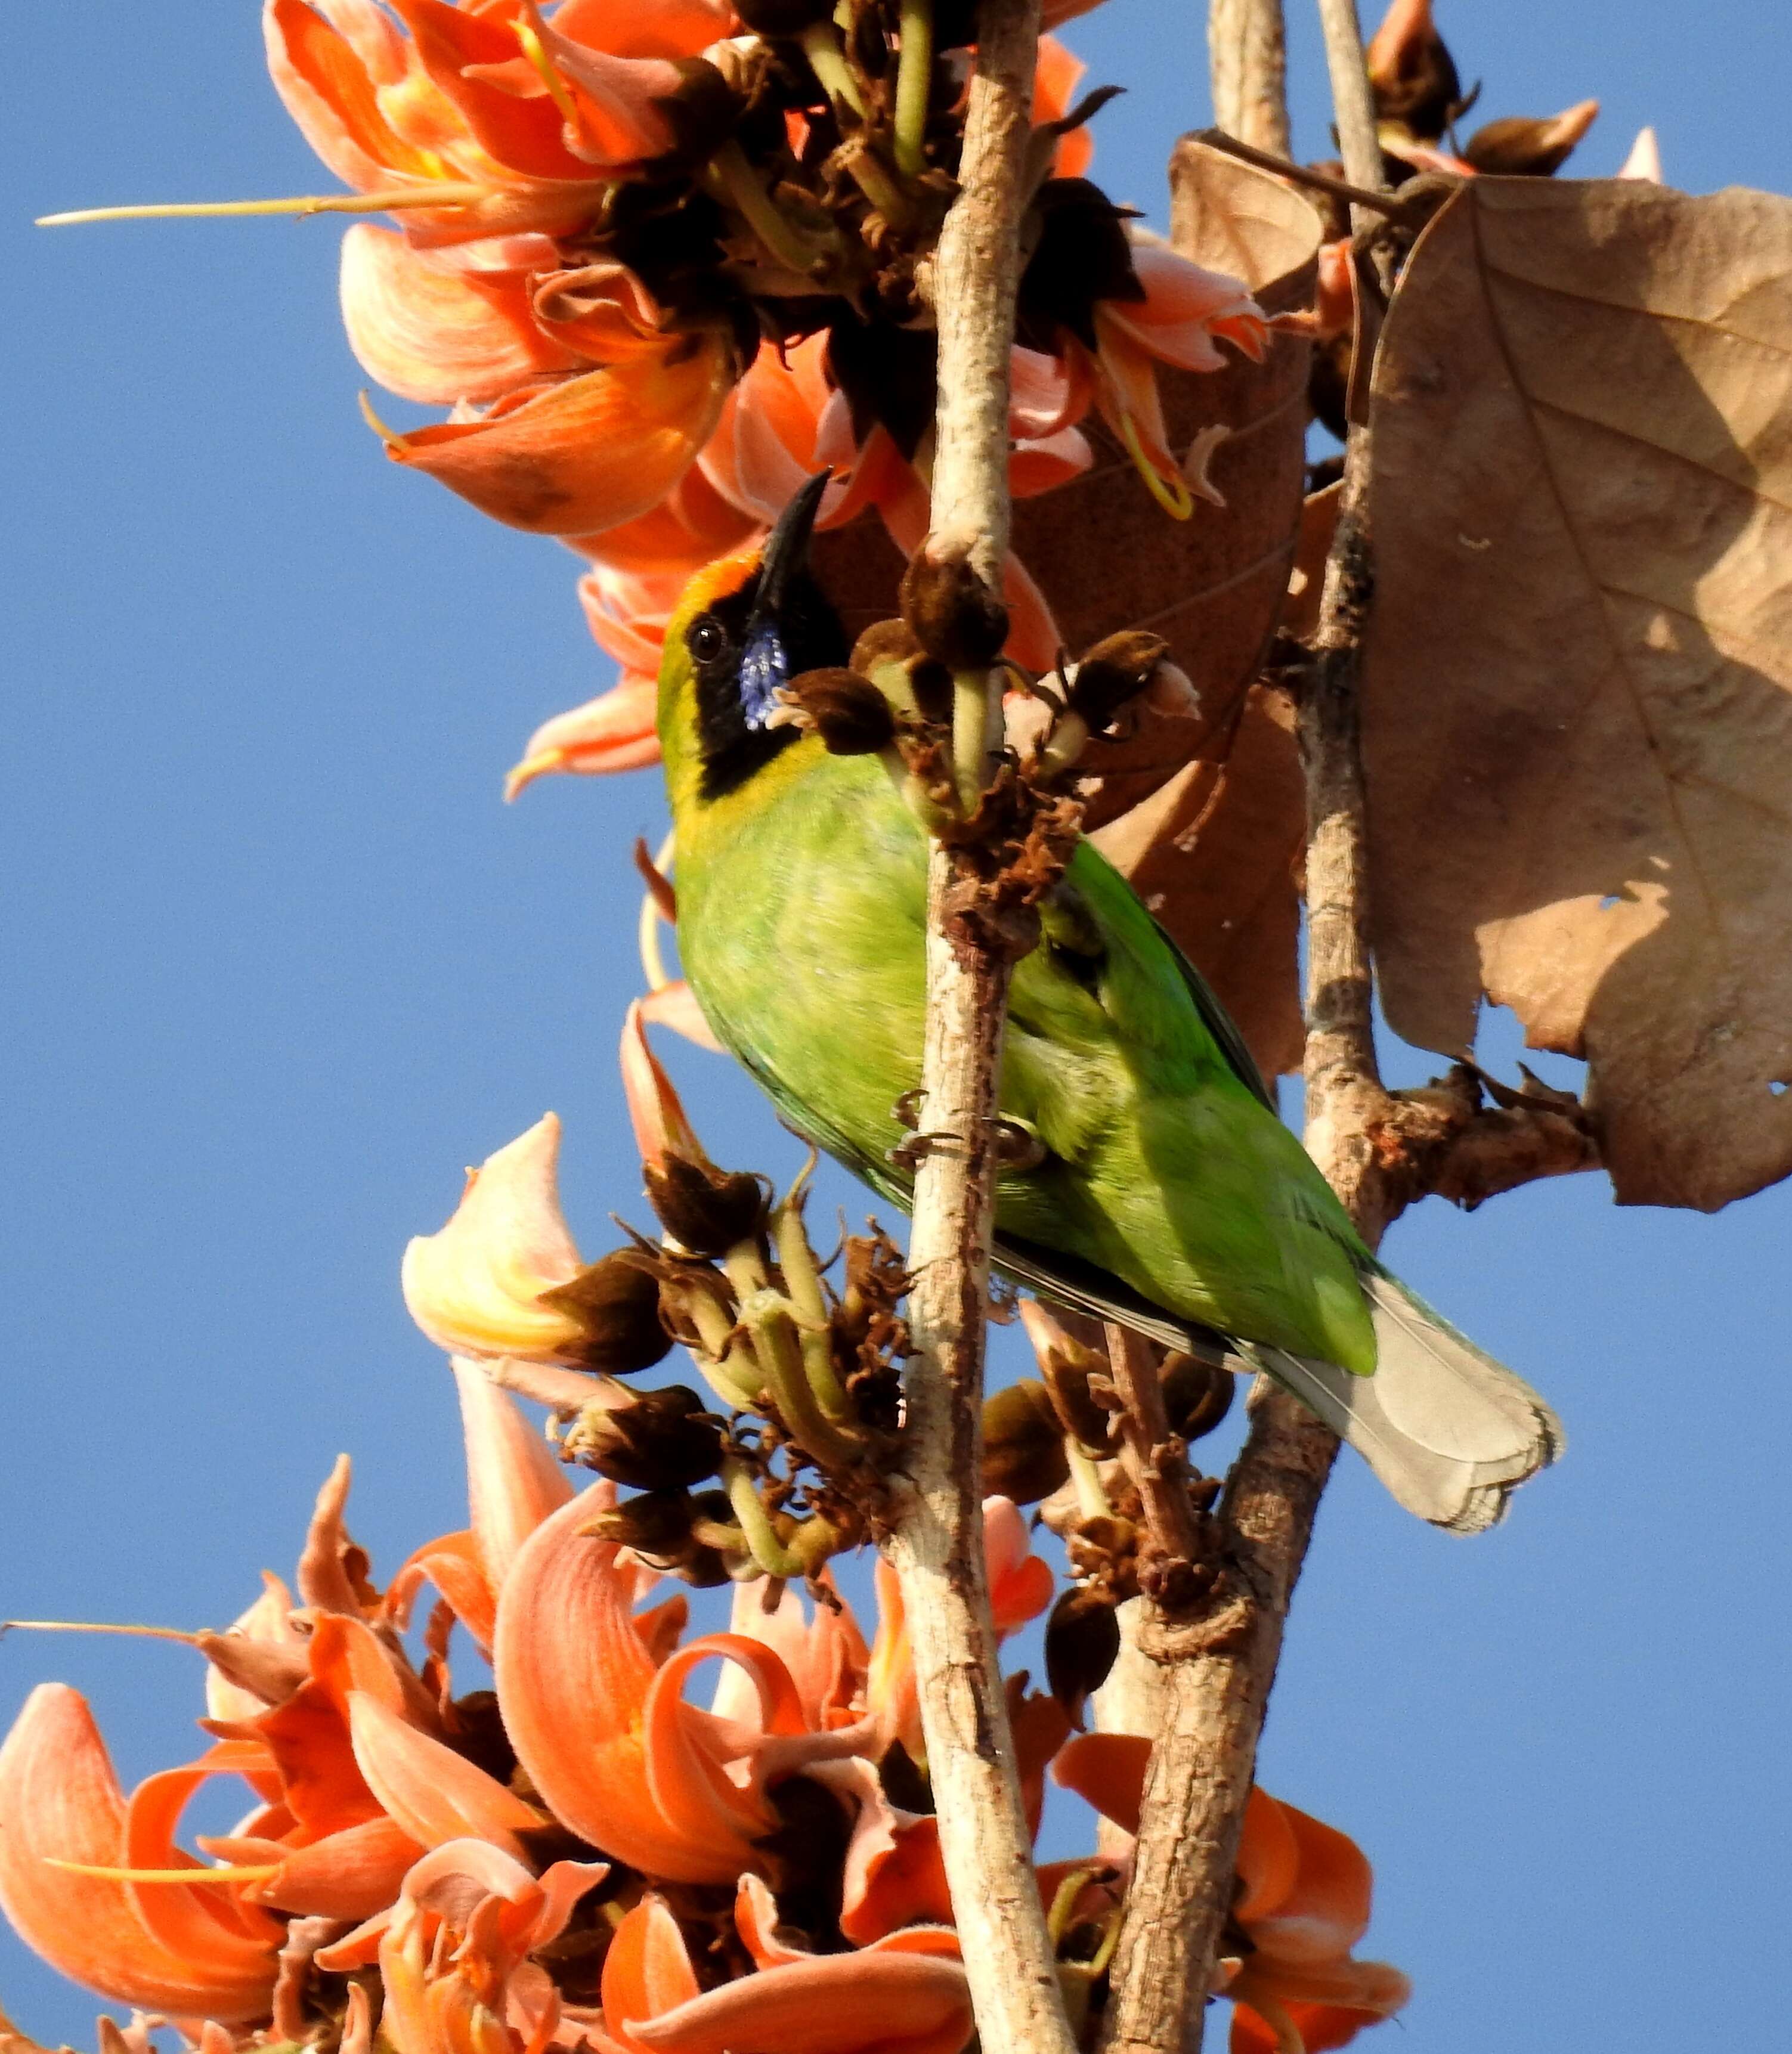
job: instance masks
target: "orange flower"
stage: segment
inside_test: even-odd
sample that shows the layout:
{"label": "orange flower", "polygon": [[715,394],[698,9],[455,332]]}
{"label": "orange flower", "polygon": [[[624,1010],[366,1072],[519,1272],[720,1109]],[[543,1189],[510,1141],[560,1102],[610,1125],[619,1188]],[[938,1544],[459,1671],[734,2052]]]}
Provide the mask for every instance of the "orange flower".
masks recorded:
{"label": "orange flower", "polygon": [[[656,1661],[632,1613],[635,1574],[620,1562],[616,1548],[587,1533],[593,1511],[589,1492],[547,1519],[522,1548],[500,1596],[493,1661],[506,1732],[534,1787],[561,1821],[604,1851],[660,1878],[681,1882],[730,1883],[765,1861],[755,1843],[777,1824],[764,1792],[769,1782],[812,1763],[859,1750],[869,1741],[869,1731],[810,1732],[799,1694],[782,1662],[762,1643],[730,1633],[705,1636]],[[738,1664],[750,1679],[758,1702],[757,1724],[719,1718],[685,1702],[683,1686],[694,1666],[715,1657]]]}
{"label": "orange flower", "polygon": [[633,1909],[620,1926],[605,1962],[602,1993],[605,2036],[624,2054],[725,2054],[729,2048],[777,2048],[780,2054],[958,2054],[971,2036],[972,2013],[955,1934],[939,1926],[912,1926],[851,1953],[817,1957],[780,1941],[771,1895],[755,1878],[743,1879],[735,1909],[737,1927],[757,1964],[757,1971],[706,1993],[700,1991],[679,1926],[663,1900],[651,1895]]}
{"label": "orange flower", "polygon": [[[683,69],[664,56],[617,57],[544,22],[528,0],[499,0],[467,10],[435,0],[392,0],[408,38],[372,0],[331,0],[320,10],[296,0],[266,0],[263,21],[270,75],[286,108],[318,155],[347,183],[364,192],[424,190],[433,183],[453,190],[442,207],[407,210],[406,233],[418,244],[466,242],[498,234],[575,233],[594,213],[611,175],[670,148],[674,133],[664,106],[683,85]],[[601,10],[586,8],[581,26],[595,31]]]}
{"label": "orange flower", "polygon": [[1094,403],[1167,509],[1183,518],[1192,509],[1189,488],[1212,500],[1218,497],[1199,475],[1191,478],[1168,447],[1154,365],[1160,361],[1195,372],[1218,372],[1227,364],[1215,338],[1227,340],[1252,360],[1261,360],[1267,348],[1270,325],[1241,281],[1206,269],[1160,245],[1135,242],[1130,252],[1144,298],[1097,301],[1093,312],[1097,346],[1093,355],[1073,336],[1063,338],[1069,359],[1092,380]]}
{"label": "orange flower", "polygon": [[401,1284],[407,1305],[422,1331],[448,1352],[476,1357],[504,1356],[577,1367],[586,1344],[584,1330],[575,1317],[543,1301],[543,1294],[569,1283],[585,1266],[561,1211],[557,1182],[561,1123],[551,1112],[471,1173],[454,1215],[439,1233],[409,1241],[401,1265]]}
{"label": "orange flower", "polygon": [[[1231,1916],[1250,1950],[1222,1959],[1216,1989],[1235,2002],[1231,2054],[1314,2054],[1343,2046],[1361,2030],[1397,2012],[1411,1996],[1408,1978],[1388,1964],[1356,1961],[1351,1952],[1369,1923],[1373,1873],[1360,1849],[1344,1834],[1259,1789],[1252,1789],[1247,1804],[1237,1860],[1238,1889]],[[1128,1832],[1135,1834],[1152,1743],[1132,1735],[1097,1733],[1073,1737],[1053,1763],[1053,1776]]]}
{"label": "orange flower", "polygon": [[551,1865],[538,1879],[514,1859],[482,1840],[449,1840],[417,1862],[406,1877],[396,1903],[316,1955],[320,1968],[342,1973],[377,1962],[384,1997],[380,2034],[401,2054],[542,2054],[560,2024],[561,1998],[545,1971],[528,1957],[559,1937],[579,1899],[607,1876],[608,1865],[561,1861]]}
{"label": "orange flower", "polygon": [[99,1730],[84,1699],[69,1686],[47,1683],[32,1692],[0,1752],[0,1905],[22,1938],[60,1972],[108,1997],[144,2009],[236,2024],[267,2013],[283,1928],[244,1904],[228,1884],[136,1883],[114,1875],[82,1873],[79,1870],[190,1868],[203,1877],[203,1866],[173,1846],[165,1784],[153,1777],[126,1805]]}

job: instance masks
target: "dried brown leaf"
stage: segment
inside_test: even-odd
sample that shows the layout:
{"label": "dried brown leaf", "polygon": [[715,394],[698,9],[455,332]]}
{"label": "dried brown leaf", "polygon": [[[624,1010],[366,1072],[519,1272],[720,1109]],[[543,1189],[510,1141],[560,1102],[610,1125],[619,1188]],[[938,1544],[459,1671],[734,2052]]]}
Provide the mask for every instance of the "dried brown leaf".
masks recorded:
{"label": "dried brown leaf", "polygon": [[1261,684],[1251,687],[1238,712],[1223,761],[1196,760],[1149,799],[1092,837],[1215,987],[1267,1077],[1299,1068],[1304,1033],[1298,982],[1298,876],[1305,831],[1303,785],[1293,737],[1294,710],[1283,694]]}
{"label": "dried brown leaf", "polygon": [[1337,526],[1342,494],[1342,479],[1339,479],[1306,497],[1303,504],[1286,602],[1280,624],[1284,634],[1297,640],[1310,641],[1318,624],[1325,565]]}
{"label": "dried brown leaf", "polygon": [[1589,1102],[1620,1200],[1714,1208],[1792,1172],[1792,200],[1739,190],[1694,199],[1644,183],[1484,179],[1469,183],[1416,246],[1382,340],[1373,396],[1376,601],[1365,653],[1363,712],[1376,942],[1388,1018],[1407,1039],[1447,1053],[1468,1049],[1482,993],[1518,1013],[1531,1045],[1587,1058]]}

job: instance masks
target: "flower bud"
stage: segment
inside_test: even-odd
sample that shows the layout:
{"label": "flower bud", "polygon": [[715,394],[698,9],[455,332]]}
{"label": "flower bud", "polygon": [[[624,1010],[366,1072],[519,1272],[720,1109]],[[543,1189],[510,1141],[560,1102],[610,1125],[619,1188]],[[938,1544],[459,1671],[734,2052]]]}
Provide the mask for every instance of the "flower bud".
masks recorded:
{"label": "flower bud", "polygon": [[1167,1356],[1161,1375],[1166,1415],[1172,1431],[1187,1442],[1212,1432],[1227,1417],[1235,1392],[1238,1380],[1231,1372],[1179,1352]]}
{"label": "flower bud", "polygon": [[1475,171],[1485,175],[1549,176],[1558,170],[1596,118],[1600,103],[1589,99],[1546,119],[1513,117],[1494,121],[1478,129],[1465,147],[1463,155]]}
{"label": "flower bud", "polygon": [[647,1195],[668,1234],[691,1253],[704,1258],[716,1258],[763,1231],[769,1214],[770,1192],[763,1180],[749,1172],[723,1172],[711,1164],[668,1151],[660,1166],[647,1165],[644,1172]]}
{"label": "flower bud", "polygon": [[624,1392],[616,1386],[617,1402],[594,1403],[581,1412],[564,1439],[566,1455],[615,1481],[646,1492],[683,1489],[715,1474],[723,1454],[719,1427],[695,1392],[680,1384],[640,1392]]}
{"label": "flower bud", "polygon": [[924,544],[910,561],[901,585],[902,616],[927,654],[955,673],[984,669],[993,664],[1007,639],[1009,623],[1006,606],[961,553],[932,557]]}
{"label": "flower bud", "polygon": [[843,756],[875,754],[892,746],[896,738],[896,721],[888,700],[871,680],[846,668],[821,668],[801,673],[778,690],[779,712],[773,716],[773,725],[786,716],[805,730],[818,734],[829,753]]}
{"label": "flower bud", "polygon": [[1369,43],[1365,58],[1378,118],[1401,124],[1416,140],[1438,141],[1461,108],[1462,94],[1457,69],[1433,22],[1432,0],[1396,0]]}
{"label": "flower bud", "polygon": [[1081,1729],[1087,1698],[1105,1682],[1119,1653],[1121,1637],[1113,1598],[1098,1587],[1085,1584],[1066,1589],[1054,1605],[1046,1629],[1045,1653],[1047,1680],[1053,1695],[1077,1729]]}
{"label": "flower bud", "polygon": [[1153,686],[1160,671],[1168,670],[1186,686],[1186,676],[1169,661],[1169,644],[1161,637],[1143,631],[1128,630],[1109,635],[1093,646],[1076,667],[1067,701],[1072,710],[1081,716],[1093,733],[1100,733],[1109,726],[1123,706]]}
{"label": "flower bud", "polygon": [[567,1313],[577,1322],[585,1338],[579,1367],[609,1375],[628,1375],[651,1367],[665,1358],[672,1340],[660,1316],[660,1284],[650,1260],[632,1249],[613,1251],[565,1283],[539,1294],[542,1303]]}
{"label": "flower bud", "polygon": [[1109,1413],[1089,1393],[1090,1378],[1107,1379],[1109,1367],[1103,1356],[1076,1340],[1039,1301],[1028,1298],[1021,1303],[1020,1316],[1034,1347],[1052,1403],[1064,1430],[1088,1447],[1099,1450],[1108,1446]]}
{"label": "flower bud", "polygon": [[1020,1505],[1034,1503],[1062,1485],[1069,1474],[1061,1427],[1044,1384],[1027,1379],[994,1394],[985,1403],[983,1416],[983,1490],[986,1496],[1001,1495]]}

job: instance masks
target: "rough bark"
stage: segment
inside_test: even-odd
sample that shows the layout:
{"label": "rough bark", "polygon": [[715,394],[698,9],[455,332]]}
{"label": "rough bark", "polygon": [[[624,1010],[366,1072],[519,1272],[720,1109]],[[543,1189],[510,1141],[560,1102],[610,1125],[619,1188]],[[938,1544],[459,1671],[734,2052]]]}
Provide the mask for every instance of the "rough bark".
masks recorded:
{"label": "rough bark", "polygon": [[1283,159],[1292,155],[1286,92],[1286,30],[1282,0],[1209,0],[1208,31],[1210,76],[1215,122],[1219,127],[1247,143]]}
{"label": "rough bark", "polygon": [[[893,1498],[889,1552],[902,1583],[942,1849],[983,2048],[989,2054],[1073,2054],[1037,1885],[990,1616],[982,1539],[980,1437],[998,1076],[1010,963],[962,911],[971,878],[958,856],[936,842],[931,855],[928,931],[928,1000],[911,1265],[910,1322],[918,1353],[908,1371],[905,1469]],[[959,558],[998,591],[1008,534],[1008,370],[1018,268],[1018,239],[1038,23],[1038,0],[984,0],[958,196],[943,228],[935,264],[933,295],[939,337],[939,386],[929,555]]]}

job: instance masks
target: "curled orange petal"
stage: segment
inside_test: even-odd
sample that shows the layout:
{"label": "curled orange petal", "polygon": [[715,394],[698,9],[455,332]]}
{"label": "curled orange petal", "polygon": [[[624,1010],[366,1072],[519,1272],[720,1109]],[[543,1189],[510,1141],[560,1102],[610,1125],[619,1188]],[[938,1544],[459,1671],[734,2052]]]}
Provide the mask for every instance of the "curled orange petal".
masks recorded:
{"label": "curled orange petal", "polygon": [[731,381],[731,352],[718,337],[687,337],[664,352],[565,380],[482,420],[439,424],[386,439],[390,458],[435,478],[492,517],[528,532],[559,536],[593,533],[635,520],[661,499],[687,469],[713,428]]}
{"label": "curled orange petal", "polygon": [[624,2029],[634,2044],[654,2054],[730,2054],[730,2050],[776,2048],[778,2054],[958,2054],[970,2036],[973,2017],[963,1964],[945,1955],[893,1947],[810,1958],[738,1978],[652,2018],[624,2020]]}
{"label": "curled orange petal", "polygon": [[0,1906],[25,1942],[65,1975],[114,2000],[148,2009],[229,2022],[251,2021],[266,2015],[276,1973],[274,1946],[251,1941],[207,1907],[213,1892],[174,1885],[144,1886],[180,1893],[196,1918],[192,1951],[177,1953],[155,1935],[144,1919],[139,1888],[121,1880],[77,1874],[50,1866],[53,1859],[102,1867],[122,1865],[126,1809],[103,1741],[84,1699],[65,1686],[51,1684],[33,1691],[0,1753]]}
{"label": "curled orange petal", "polygon": [[390,1817],[412,1838],[427,1847],[462,1839],[482,1839],[519,1859],[522,1851],[514,1836],[545,1824],[543,1816],[472,1762],[414,1727],[368,1695],[353,1692],[348,1699],[350,1729],[356,1759],[369,1786]]}
{"label": "curled orange petal", "polygon": [[545,332],[533,317],[526,281],[516,275],[470,270],[414,250],[402,235],[366,222],[349,228],[341,246],[341,304],[349,343],[361,365],[380,384],[407,399],[427,403],[488,402],[541,375],[569,371],[581,364],[581,355]]}

